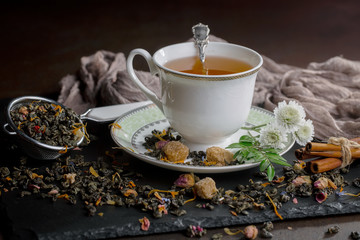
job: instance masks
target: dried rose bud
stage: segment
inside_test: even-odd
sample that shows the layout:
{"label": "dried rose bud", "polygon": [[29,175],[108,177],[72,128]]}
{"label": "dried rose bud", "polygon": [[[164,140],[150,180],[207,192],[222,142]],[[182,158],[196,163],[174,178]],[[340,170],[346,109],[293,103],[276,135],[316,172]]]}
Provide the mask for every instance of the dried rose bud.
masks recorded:
{"label": "dried rose bud", "polygon": [[258,234],[258,230],[256,226],[254,225],[251,225],[247,226],[244,230],[244,235],[246,239],[252,239],[252,240],[256,238]]}
{"label": "dried rose bud", "polygon": [[195,183],[194,176],[193,174],[183,174],[179,176],[179,177],[174,183],[177,187],[188,188],[193,187]]}
{"label": "dried rose bud", "polygon": [[205,235],[207,231],[205,231],[207,230],[201,227],[202,226],[189,225],[187,229],[187,236],[192,238],[195,237],[200,238]]}
{"label": "dried rose bud", "polygon": [[155,143],[155,145],[156,149],[161,149],[170,141],[159,141]]}
{"label": "dried rose bud", "polygon": [[316,201],[320,203],[324,202],[327,198],[327,193],[325,192],[322,192],[318,193],[315,197]]}
{"label": "dried rose bud", "polygon": [[311,184],[312,182],[310,178],[310,176],[299,176],[292,181],[292,182],[295,186],[299,186],[305,183]]}
{"label": "dried rose bud", "polygon": [[324,177],[319,178],[317,181],[314,182],[314,187],[318,189],[324,189],[328,187],[329,183],[328,184],[328,179]]}

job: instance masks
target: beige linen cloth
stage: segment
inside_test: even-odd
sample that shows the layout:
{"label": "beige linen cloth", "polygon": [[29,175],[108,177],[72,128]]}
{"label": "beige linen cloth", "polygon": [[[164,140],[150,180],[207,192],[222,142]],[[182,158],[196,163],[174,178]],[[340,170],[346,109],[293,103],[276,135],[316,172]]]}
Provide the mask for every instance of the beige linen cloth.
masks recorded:
{"label": "beige linen cloth", "polygon": [[[263,56],[264,63],[258,74],[254,93],[253,104],[260,106],[271,111],[283,100],[295,100],[303,106],[306,112],[307,118],[312,120],[315,128],[315,137],[325,140],[332,136],[351,138],[360,137],[360,62],[346,59],[342,57],[334,57],[322,63],[311,63],[305,69],[283,64],[279,64],[267,57]],[[81,64],[78,74],[65,76],[60,82],[61,90],[58,101],[71,108],[79,114],[90,108],[107,105],[120,104],[147,100],[146,96],[134,85],[126,70],[126,59],[123,53],[115,53],[107,51],[99,51],[92,55],[81,58]],[[159,80],[148,72],[137,71],[138,78],[147,86],[159,95],[160,89]],[[211,35],[210,41],[225,41]]]}

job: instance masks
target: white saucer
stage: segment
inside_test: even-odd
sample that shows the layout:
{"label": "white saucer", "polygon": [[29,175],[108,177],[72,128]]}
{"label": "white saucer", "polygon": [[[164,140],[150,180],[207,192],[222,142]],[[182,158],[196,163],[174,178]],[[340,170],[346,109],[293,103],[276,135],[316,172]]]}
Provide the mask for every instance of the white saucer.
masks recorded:
{"label": "white saucer", "polygon": [[[143,145],[146,136],[152,136],[151,131],[155,129],[158,130],[168,129],[170,126],[162,112],[153,104],[150,104],[143,107],[139,107],[124,114],[115,121],[111,129],[111,136],[116,144],[130,154],[137,158],[153,165],[168,169],[185,172],[202,173],[223,173],[243,170],[258,166],[260,163],[251,163],[228,166],[198,166],[168,163],[149,156],[145,154],[148,150]],[[248,118],[245,125],[251,126],[258,125],[270,122],[274,117],[273,113],[261,108],[256,107],[252,107]],[[240,130],[223,142],[215,145],[217,146],[225,148],[232,143],[238,142],[240,136],[248,133],[244,130]],[[205,151],[209,147],[213,146],[216,144],[208,145],[197,145],[189,143],[184,143],[189,147],[190,151],[197,151],[201,150]],[[293,145],[295,141],[290,134],[284,148],[280,152],[281,155],[287,152]]]}

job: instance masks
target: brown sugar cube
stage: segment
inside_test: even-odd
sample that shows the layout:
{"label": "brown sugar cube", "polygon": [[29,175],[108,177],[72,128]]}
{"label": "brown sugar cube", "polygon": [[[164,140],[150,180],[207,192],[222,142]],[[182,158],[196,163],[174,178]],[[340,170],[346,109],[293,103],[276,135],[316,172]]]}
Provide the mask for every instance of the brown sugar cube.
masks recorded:
{"label": "brown sugar cube", "polygon": [[169,141],[163,148],[163,150],[167,158],[170,162],[178,162],[185,161],[187,157],[189,154],[189,148],[180,142],[178,141]]}
{"label": "brown sugar cube", "polygon": [[198,196],[203,199],[212,199],[215,195],[217,192],[217,190],[215,182],[212,178],[208,177],[206,177],[195,183],[195,189],[197,196]]}
{"label": "brown sugar cube", "polygon": [[212,162],[216,162],[216,166],[217,165],[223,166],[230,163],[234,160],[233,157],[233,153],[225,149],[218,147],[214,146],[207,149],[206,152],[207,161]]}

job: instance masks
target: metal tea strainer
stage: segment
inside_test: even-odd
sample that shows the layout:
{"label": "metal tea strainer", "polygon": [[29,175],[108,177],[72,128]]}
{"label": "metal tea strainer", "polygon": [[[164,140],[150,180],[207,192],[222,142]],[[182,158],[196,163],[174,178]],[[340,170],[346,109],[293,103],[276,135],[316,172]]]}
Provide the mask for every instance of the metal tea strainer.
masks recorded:
{"label": "metal tea strainer", "polygon": [[[64,146],[54,146],[42,143],[32,138],[17,128],[12,119],[10,112],[21,105],[28,104],[37,101],[47,102],[47,103],[59,105],[65,109],[65,106],[53,100],[41,97],[29,96],[25,96],[23,97],[17,98],[11,101],[7,107],[6,116],[7,123],[5,123],[3,127],[6,133],[10,135],[15,136],[15,139],[19,146],[25,152],[31,157],[38,159],[46,160],[53,159],[57,158],[63,154],[67,151],[73,149],[74,147],[65,148]],[[85,137],[83,136],[79,138],[76,144],[78,146],[82,143]],[[78,120],[81,123],[83,123],[79,115]],[[84,126],[82,129],[83,133],[85,132]]]}
{"label": "metal tea strainer", "polygon": [[[59,105],[63,108],[66,108],[63,105],[53,100],[46,98],[34,96],[24,96],[12,100],[8,105],[6,113],[6,122],[3,126],[4,131],[9,135],[13,136],[20,148],[31,157],[36,159],[49,160],[56,159],[67,151],[73,149],[74,147],[65,148],[64,146],[54,146],[42,143],[32,138],[17,128],[12,119],[10,113],[13,109],[19,106],[36,101],[46,102],[52,104]],[[124,104],[119,105],[100,107],[88,109],[85,113],[77,116],[80,123],[90,120],[99,123],[112,122],[130,109],[132,109],[152,103],[149,101],[145,101],[143,102],[136,102],[123,105]],[[85,137],[83,135],[78,141],[76,145],[79,146],[83,142]],[[82,128],[83,133],[86,131]]]}

